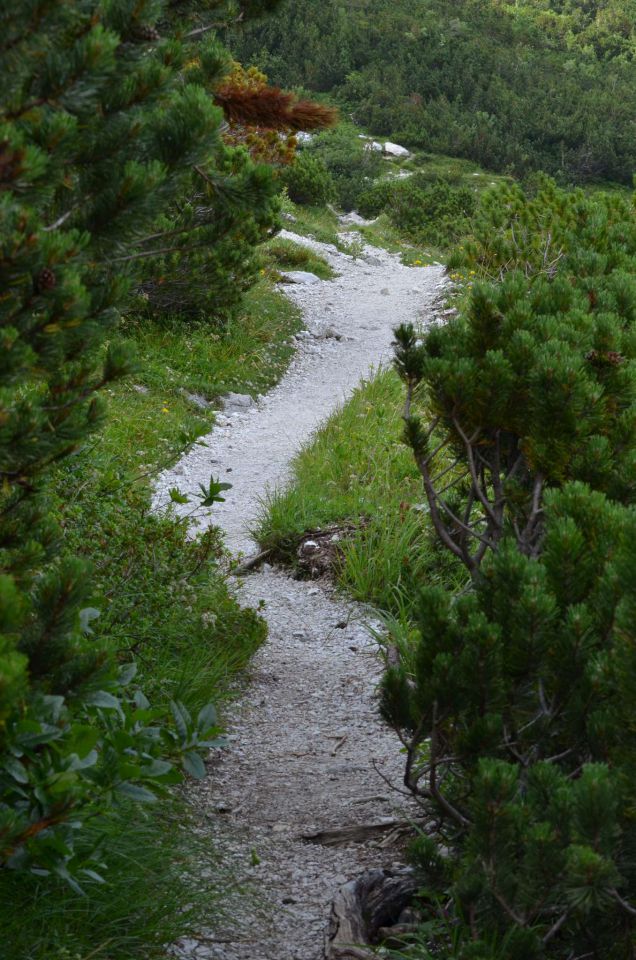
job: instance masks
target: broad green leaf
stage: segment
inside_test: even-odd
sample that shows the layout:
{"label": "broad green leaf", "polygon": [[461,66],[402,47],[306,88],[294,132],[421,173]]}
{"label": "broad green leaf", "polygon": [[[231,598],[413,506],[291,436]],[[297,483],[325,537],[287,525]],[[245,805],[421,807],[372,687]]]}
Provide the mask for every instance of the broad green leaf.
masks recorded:
{"label": "broad green leaf", "polygon": [[197,727],[199,731],[204,732],[217,725],[217,713],[214,704],[208,703],[200,710],[197,719]]}
{"label": "broad green leaf", "polygon": [[92,705],[100,707],[120,710],[120,702],[116,697],[107,691],[101,690],[88,695],[87,702]]}
{"label": "broad green leaf", "polygon": [[171,709],[174,719],[176,728],[179,735],[184,742],[188,736],[188,731],[192,721],[189,713],[182,703],[175,701],[171,701]]}
{"label": "broad green leaf", "polygon": [[205,777],[206,773],[205,766],[202,759],[198,753],[191,751],[184,755],[183,760],[183,765],[185,769],[190,775],[196,779],[201,779]]}
{"label": "broad green leaf", "polygon": [[118,678],[118,683],[122,686],[126,686],[133,680],[137,673],[137,664],[133,661],[122,666],[119,671]]}
{"label": "broad green leaf", "polygon": [[139,802],[153,803],[157,801],[156,795],[146,788],[139,785],[128,782],[122,782],[116,787],[116,791],[126,796]]}
{"label": "broad green leaf", "polygon": [[9,773],[11,777],[19,783],[24,784],[28,783],[29,779],[27,771],[23,764],[13,757],[7,757],[2,764],[2,767]]}

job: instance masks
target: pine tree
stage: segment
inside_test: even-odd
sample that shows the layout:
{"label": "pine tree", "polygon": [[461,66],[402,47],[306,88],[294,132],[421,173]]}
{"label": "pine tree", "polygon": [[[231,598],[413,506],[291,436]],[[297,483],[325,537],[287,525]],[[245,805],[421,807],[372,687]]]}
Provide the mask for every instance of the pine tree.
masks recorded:
{"label": "pine tree", "polygon": [[[406,432],[418,463],[435,528],[443,542],[475,575],[485,555],[507,533],[512,531],[522,551],[533,556],[541,546],[541,501],[544,490],[571,480],[582,480],[624,502],[633,502],[636,491],[636,434],[634,426],[636,286],[632,275],[636,254],[636,231],[631,204],[608,199],[583,201],[578,193],[573,200],[551,185],[537,198],[511,208],[508,188],[487,196],[481,220],[492,225],[471,248],[466,264],[483,264],[490,276],[500,263],[502,274],[499,283],[475,282],[464,311],[445,325],[432,327],[421,340],[411,325],[396,331],[396,366],[407,387]],[[432,417],[426,428],[413,403],[417,394],[425,397]],[[559,246],[558,269],[544,265],[544,254],[552,239]],[[503,240],[514,236],[515,251]]]}
{"label": "pine tree", "polygon": [[[294,161],[297,131],[320,129],[335,123],[335,110],[269,86],[266,77],[256,69],[246,70],[229,59],[226,51],[211,32],[199,41],[196,27],[191,28],[196,37],[188,41],[187,77],[206,88],[212,100],[223,110],[225,121],[221,139],[203,163],[195,165],[181,195],[165,212],[149,235],[140,239],[136,255],[143,260],[143,281],[138,290],[144,310],[158,314],[179,314],[181,318],[203,319],[220,326],[228,322],[240,307],[244,293],[257,279],[260,263],[255,253],[256,246],[273,235],[280,226],[278,216],[281,185],[276,168]],[[180,8],[179,26],[188,38],[183,25],[186,11]],[[189,23],[197,22],[191,12]]]}
{"label": "pine tree", "polygon": [[[500,259],[503,277],[498,284],[476,284],[463,313],[419,339],[411,327],[396,332],[396,365],[407,386],[406,435],[421,473],[433,525],[440,539],[466,569],[468,586],[456,596],[440,588],[424,588],[419,599],[416,643],[403,645],[400,661],[386,670],[381,709],[399,733],[406,751],[405,783],[424,808],[425,827],[416,847],[427,910],[444,901],[427,939],[434,955],[465,960],[628,958],[633,955],[636,884],[632,799],[636,786],[636,743],[633,724],[636,556],[634,497],[636,436],[635,259],[633,208],[622,202],[576,198],[577,217],[566,226],[570,200],[551,187],[528,218],[543,222],[560,244],[558,266],[545,266],[531,229],[522,242],[516,219],[526,217],[525,199],[513,214],[503,195],[487,199],[487,215],[503,235],[485,234],[472,253],[488,251],[489,265]],[[507,272],[511,240],[532,269]],[[429,405],[433,423],[426,428],[418,408],[423,401]]]}
{"label": "pine tree", "polygon": [[161,727],[141,693],[132,691],[133,667],[118,668],[93,638],[90,573],[80,561],[60,555],[60,535],[46,495],[47,473],[53,464],[80,448],[102,420],[99,390],[130,369],[130,358],[116,336],[118,309],[136,279],[138,243],[218,139],[223,116],[202,87],[186,78],[184,45],[156,29],[164,5],[156,0],[115,0],[105,4],[84,0],[23,0],[0,14],[0,59],[4,79],[0,120],[0,320],[4,353],[0,374],[0,559],[0,665],[0,863],[16,867],[35,865],[71,879],[90,864],[76,862],[73,843],[87,805],[107,803],[119,794],[148,800],[147,784],[175,779],[171,764],[162,758],[178,749],[193,750],[201,730],[213,726],[209,711],[194,722],[180,713],[176,734]]}

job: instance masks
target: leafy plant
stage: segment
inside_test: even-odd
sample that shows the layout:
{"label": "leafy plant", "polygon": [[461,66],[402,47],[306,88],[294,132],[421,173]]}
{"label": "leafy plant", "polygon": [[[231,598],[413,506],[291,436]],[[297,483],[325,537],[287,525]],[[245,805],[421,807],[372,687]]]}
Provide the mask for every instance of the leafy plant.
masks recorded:
{"label": "leafy plant", "polygon": [[5,727],[3,756],[0,760],[0,833],[2,840],[0,862],[6,867],[18,869],[32,866],[39,876],[54,873],[79,890],[83,876],[99,881],[99,860],[85,851],[78,857],[74,842],[94,802],[107,807],[122,797],[141,802],[154,802],[157,789],[178,782],[181,776],[170,758],[178,757],[187,773],[200,778],[205,772],[198,750],[221,745],[213,706],[204,707],[194,721],[182,703],[173,703],[174,728],[164,725],[162,711],[152,710],[143,692],[130,686],[137,668],[131,663],[98,687],[88,688],[71,706],[62,695],[39,694],[28,714],[11,720]]}

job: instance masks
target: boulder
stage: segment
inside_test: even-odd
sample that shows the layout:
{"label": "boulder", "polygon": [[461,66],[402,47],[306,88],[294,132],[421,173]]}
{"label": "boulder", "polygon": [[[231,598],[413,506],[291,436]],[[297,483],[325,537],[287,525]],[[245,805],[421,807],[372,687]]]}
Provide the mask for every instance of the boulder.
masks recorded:
{"label": "boulder", "polygon": [[410,151],[407,149],[397,144],[388,141],[383,144],[383,152],[389,156],[399,158],[406,158],[410,156]]}
{"label": "boulder", "polygon": [[222,407],[225,413],[242,412],[255,405],[255,401],[250,395],[231,392],[222,397]]}
{"label": "boulder", "polygon": [[185,388],[180,388],[180,393],[191,403],[195,406],[201,409],[210,409],[213,405],[206,397],[199,393],[187,391]]}
{"label": "boulder", "polygon": [[353,211],[340,217],[339,219],[342,224],[346,224],[360,226],[369,226],[376,222],[376,220],[368,220],[364,218],[356,212]]}
{"label": "boulder", "polygon": [[283,282],[295,284],[314,284],[322,282],[315,274],[305,271],[288,271],[286,272],[282,272],[281,275]]}

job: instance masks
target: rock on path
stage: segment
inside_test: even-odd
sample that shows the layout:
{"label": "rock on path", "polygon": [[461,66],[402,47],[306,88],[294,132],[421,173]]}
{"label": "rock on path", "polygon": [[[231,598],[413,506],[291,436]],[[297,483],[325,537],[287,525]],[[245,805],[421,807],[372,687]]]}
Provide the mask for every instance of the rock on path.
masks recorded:
{"label": "rock on path", "polygon": [[[227,865],[236,885],[226,905],[230,916],[210,919],[210,930],[176,945],[173,954],[183,960],[321,960],[330,902],[338,886],[369,866],[390,866],[392,854],[377,841],[330,848],[303,842],[300,836],[321,829],[379,820],[394,815],[409,816],[409,802],[387,786],[384,777],[399,786],[403,767],[397,738],[379,719],[375,692],[381,668],[361,608],[338,597],[328,584],[294,581],[284,572],[267,566],[243,580],[239,594],[242,604],[255,607],[263,600],[270,638],[254,659],[244,694],[232,707],[228,718],[231,747],[213,759],[207,779],[190,790],[215,854]],[[335,280],[285,288],[287,293],[303,310],[307,333],[299,338],[298,353],[280,384],[256,405],[220,420],[203,447],[195,446],[176,466],[161,477],[156,492],[156,506],[167,503],[170,486],[193,492],[213,474],[233,482],[224,504],[215,505],[210,518],[224,530],[229,548],[235,553],[255,551],[249,535],[263,493],[288,479],[290,458],[372,367],[389,358],[393,326],[425,314],[443,286],[442,268],[408,268],[386,252],[368,248],[358,260],[313,240],[282,234],[325,255],[339,275]]]}

